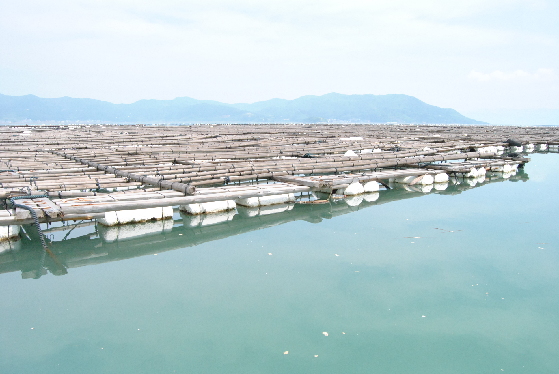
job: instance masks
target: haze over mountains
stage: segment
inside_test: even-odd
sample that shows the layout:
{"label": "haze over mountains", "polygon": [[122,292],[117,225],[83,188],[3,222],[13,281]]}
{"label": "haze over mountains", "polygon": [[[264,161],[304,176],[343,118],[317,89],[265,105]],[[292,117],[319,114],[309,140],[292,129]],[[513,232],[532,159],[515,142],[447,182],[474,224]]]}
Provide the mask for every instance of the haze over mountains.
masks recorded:
{"label": "haze over mountains", "polygon": [[213,101],[182,97],[171,100],[142,100],[129,104],[115,104],[105,101],[65,97],[59,98],[40,98],[34,95],[16,96],[0,95],[0,121],[15,123],[45,121],[63,121],[117,123],[198,123],[217,122],[224,123],[273,123],[296,122],[308,123],[323,122],[385,123],[389,122],[406,123],[471,124],[481,124],[485,123],[464,116],[452,109],[442,108],[427,104],[414,97],[400,94],[382,95],[347,95],[331,93],[320,96],[304,96],[293,100],[275,99],[248,104],[229,104]]}

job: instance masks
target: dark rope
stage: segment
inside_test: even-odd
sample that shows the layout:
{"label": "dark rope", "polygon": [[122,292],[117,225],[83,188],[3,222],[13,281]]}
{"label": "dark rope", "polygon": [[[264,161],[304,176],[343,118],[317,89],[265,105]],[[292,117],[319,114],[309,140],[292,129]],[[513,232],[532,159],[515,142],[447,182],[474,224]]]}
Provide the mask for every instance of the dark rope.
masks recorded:
{"label": "dark rope", "polygon": [[9,200],[11,204],[11,207],[24,209],[30,212],[33,219],[38,232],[41,243],[44,249],[50,252],[47,245],[39,222],[38,217],[34,209],[26,205],[20,204],[16,204],[13,200],[22,199],[47,198],[48,198],[48,195],[27,195],[29,196],[24,196],[10,197]]}

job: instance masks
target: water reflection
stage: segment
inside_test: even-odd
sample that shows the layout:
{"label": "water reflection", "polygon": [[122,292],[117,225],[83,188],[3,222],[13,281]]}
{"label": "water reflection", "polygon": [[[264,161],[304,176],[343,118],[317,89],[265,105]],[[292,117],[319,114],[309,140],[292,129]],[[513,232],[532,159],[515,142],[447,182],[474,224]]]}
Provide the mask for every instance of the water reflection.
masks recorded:
{"label": "water reflection", "polygon": [[56,275],[65,275],[69,269],[83,266],[99,264],[159,253],[187,247],[193,247],[204,243],[299,220],[314,223],[374,206],[400,200],[423,196],[427,194],[455,195],[491,183],[507,181],[515,182],[528,180],[528,175],[522,170],[514,175],[493,174],[476,180],[457,178],[452,178],[448,185],[413,186],[405,185],[392,185],[393,189],[342,199],[334,199],[324,204],[287,204],[256,208],[237,207],[237,211],[199,216],[191,216],[180,213],[174,220],[150,222],[112,227],[97,226],[94,221],[59,227],[52,227],[44,231],[50,242],[49,246],[53,254],[48,256],[41,246],[35,231],[31,226],[24,226],[24,234],[21,240],[14,242],[5,242],[3,251],[0,255],[0,274],[20,271],[23,279],[37,279],[49,273]]}

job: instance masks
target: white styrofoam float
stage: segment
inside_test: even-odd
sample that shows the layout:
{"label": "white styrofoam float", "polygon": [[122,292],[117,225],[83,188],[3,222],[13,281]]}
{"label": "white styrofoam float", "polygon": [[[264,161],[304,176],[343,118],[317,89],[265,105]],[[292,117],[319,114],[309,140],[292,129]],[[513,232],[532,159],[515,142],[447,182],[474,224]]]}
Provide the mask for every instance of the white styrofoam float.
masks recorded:
{"label": "white styrofoam float", "polygon": [[524,152],[533,152],[535,148],[535,145],[533,144],[525,144],[523,148]]}
{"label": "white styrofoam float", "polygon": [[183,215],[183,225],[190,227],[201,227],[214,225],[226,222],[231,221],[237,213],[235,210],[231,210],[208,214],[188,215]]}
{"label": "white styrofoam float", "polygon": [[414,176],[400,177],[396,178],[392,178],[391,177],[390,182],[394,183],[405,184],[410,184],[415,181],[414,185],[430,185],[434,183],[434,179],[433,175],[427,174],[426,175]]}
{"label": "white styrofoam float", "polygon": [[434,175],[434,183],[438,184],[439,183],[448,183],[449,179],[449,178],[448,174],[444,173],[439,173]]}
{"label": "white styrofoam float", "polygon": [[374,192],[378,192],[380,189],[380,183],[379,183],[375,181],[369,181],[371,182],[366,182],[363,186],[364,192],[367,193]]}
{"label": "white styrofoam float", "polygon": [[497,153],[498,151],[498,147],[494,146],[487,146],[485,147],[481,147],[477,149],[477,152],[484,154]]}
{"label": "white styrofoam float", "polygon": [[292,192],[288,194],[274,195],[267,196],[243,198],[235,200],[236,204],[247,207],[254,207],[270,205],[281,204],[292,202],[296,202],[295,196]]}
{"label": "white styrofoam float", "polygon": [[347,157],[357,157],[357,155],[353,150],[349,150],[345,152],[344,156]]}
{"label": "white styrofoam float", "polygon": [[511,152],[516,152],[516,153],[525,151],[523,146],[511,146],[510,149]]}
{"label": "white styrofoam float", "polygon": [[223,200],[225,201],[220,201],[182,205],[179,206],[179,210],[186,212],[193,215],[222,212],[232,210],[236,208],[236,203],[232,200]]}
{"label": "white styrofoam float", "polygon": [[362,184],[358,182],[353,182],[347,187],[343,189],[339,189],[337,190],[337,194],[349,196],[352,196],[361,194],[365,192]]}
{"label": "white styrofoam float", "polygon": [[154,220],[160,220],[172,218],[173,214],[173,210],[172,207],[158,207],[154,208],[150,208],[130,210],[111,211],[105,213],[105,217],[97,220],[100,224],[106,226],[112,226],[132,223],[136,223]]}
{"label": "white styrofoam float", "polygon": [[0,226],[0,242],[2,241],[6,241],[12,239],[18,238],[19,236],[20,230],[20,226],[18,225],[9,225],[7,226]]}
{"label": "white styrofoam float", "polygon": [[536,146],[536,150],[539,151],[544,151],[548,150],[548,145],[546,144],[539,144]]}
{"label": "white styrofoam float", "polygon": [[116,225],[105,227],[99,227],[98,231],[101,238],[106,242],[113,242],[119,240],[133,239],[149,235],[158,234],[172,230],[174,222],[172,219],[161,220],[123,225]]}

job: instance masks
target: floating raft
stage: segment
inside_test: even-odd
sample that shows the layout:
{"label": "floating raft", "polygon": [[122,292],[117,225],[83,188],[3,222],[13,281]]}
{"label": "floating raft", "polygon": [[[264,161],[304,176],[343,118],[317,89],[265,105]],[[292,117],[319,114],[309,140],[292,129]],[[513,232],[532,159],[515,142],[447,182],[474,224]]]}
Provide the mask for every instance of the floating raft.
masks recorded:
{"label": "floating raft", "polygon": [[[26,126],[4,126],[0,128],[0,202],[5,206],[0,212],[0,226],[80,219],[97,219],[109,225],[169,218],[169,210],[164,208],[177,206],[189,214],[212,213],[230,210],[237,206],[259,207],[294,201],[303,193],[320,192],[350,195],[378,190],[378,184],[402,183],[408,186],[444,183],[446,174],[470,173],[473,169],[497,172],[527,162],[526,152],[557,152],[559,148],[559,127],[511,127],[432,125],[307,125],[303,124],[233,125],[222,124],[182,126],[104,125]],[[13,237],[17,229],[6,229],[0,239]]]}
{"label": "floating raft", "polygon": [[[170,219],[106,227],[93,221],[63,222],[44,225],[44,234],[50,238],[51,249],[57,261],[49,256],[45,257],[38,242],[32,238],[30,242],[25,235],[21,240],[0,242],[0,274],[19,271],[23,278],[37,278],[47,274],[62,275],[78,267],[111,262],[140,256],[151,255],[181,248],[190,247],[240,234],[245,232],[262,229],[295,221],[315,223],[371,207],[410,198],[425,196],[424,191],[415,190],[415,185],[405,188],[332,200],[325,204],[280,204],[255,208],[238,206],[236,211],[230,211],[212,214],[192,215],[175,212],[174,219]],[[448,195],[459,194],[490,183],[499,183],[503,181],[502,177],[495,175],[474,186],[467,183],[451,184],[444,190],[432,189],[429,193]],[[522,180],[527,177],[522,172],[510,177],[515,180]],[[37,235],[33,230],[27,230],[28,235]]]}

